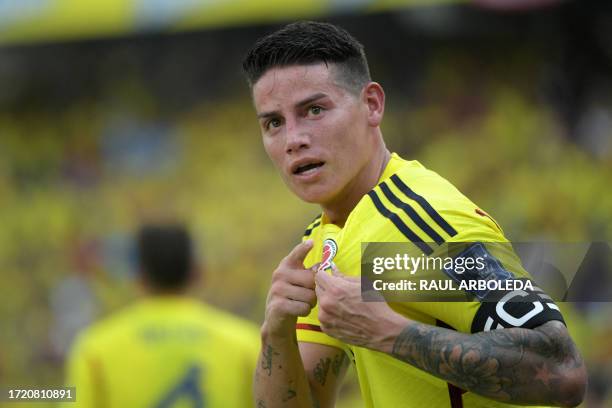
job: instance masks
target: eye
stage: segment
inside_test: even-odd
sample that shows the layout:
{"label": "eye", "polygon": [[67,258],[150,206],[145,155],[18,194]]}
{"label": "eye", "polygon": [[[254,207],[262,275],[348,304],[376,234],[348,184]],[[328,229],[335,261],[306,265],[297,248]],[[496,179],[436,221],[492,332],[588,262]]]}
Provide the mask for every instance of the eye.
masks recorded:
{"label": "eye", "polygon": [[265,123],[265,129],[269,130],[269,129],[273,128],[277,128],[281,126],[281,120],[277,118],[274,118]]}
{"label": "eye", "polygon": [[309,113],[311,113],[313,115],[319,115],[323,110],[323,108],[317,105],[314,105],[309,108]]}

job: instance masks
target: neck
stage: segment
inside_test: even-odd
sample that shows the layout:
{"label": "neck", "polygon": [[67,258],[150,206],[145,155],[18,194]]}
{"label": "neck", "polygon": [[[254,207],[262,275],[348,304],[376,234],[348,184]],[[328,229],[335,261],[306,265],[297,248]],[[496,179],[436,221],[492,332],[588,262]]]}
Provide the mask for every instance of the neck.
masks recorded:
{"label": "neck", "polygon": [[328,222],[343,227],[349,215],[364,195],[376,186],[390,159],[390,153],[383,144],[379,152],[359,173],[351,183],[345,187],[345,193],[340,195],[340,199],[327,203],[321,205],[327,223]]}

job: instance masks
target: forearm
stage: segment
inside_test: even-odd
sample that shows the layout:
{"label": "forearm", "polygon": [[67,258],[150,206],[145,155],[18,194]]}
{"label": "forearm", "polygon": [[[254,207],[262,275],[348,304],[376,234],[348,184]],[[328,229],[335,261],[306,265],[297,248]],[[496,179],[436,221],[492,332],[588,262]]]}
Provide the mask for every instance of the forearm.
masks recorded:
{"label": "forearm", "polygon": [[311,408],[315,406],[300,354],[295,335],[278,339],[269,335],[262,330],[262,348],[255,374],[254,391],[257,408],[292,407],[302,407]]}
{"label": "forearm", "polygon": [[404,327],[391,341],[387,340],[379,349],[399,359],[466,390],[497,400],[526,404],[552,404],[562,406],[573,406],[579,403],[584,392],[584,383],[579,380],[584,374],[584,364],[561,322],[550,322],[544,325],[547,330],[512,328],[474,334],[466,334],[415,322],[407,322]]}

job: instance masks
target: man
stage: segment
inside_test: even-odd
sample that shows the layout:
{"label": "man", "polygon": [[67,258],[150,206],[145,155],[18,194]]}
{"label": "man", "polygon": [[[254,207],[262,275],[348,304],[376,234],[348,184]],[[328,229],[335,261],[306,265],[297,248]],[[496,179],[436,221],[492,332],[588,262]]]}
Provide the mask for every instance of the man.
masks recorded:
{"label": "man", "polygon": [[240,408],[250,405],[252,400],[252,374],[257,358],[257,329],[250,324],[206,305],[188,296],[188,291],[196,276],[193,246],[187,231],[181,225],[146,225],[139,231],[137,240],[140,277],[146,294],[144,299],[123,311],[93,326],[80,335],[69,359],[67,385],[76,387],[76,404],[67,402],[66,406],[93,408],[99,407],[122,408],[187,406],[192,407],[233,407]]}
{"label": "man", "polygon": [[[371,79],[362,45],[343,29],[326,23],[298,22],[258,40],[242,62],[250,85],[265,149],[289,188],[302,200],[319,204],[324,212],[308,226],[303,242],[295,247],[273,273],[261,332],[262,346],[255,381],[255,395],[257,407],[332,407],[349,360],[354,361],[366,407],[492,407],[519,404],[572,406],[581,403],[587,380],[584,365],[553,302],[533,299],[538,294],[528,293],[529,302],[424,302],[388,303],[362,301],[359,282],[361,242],[412,242],[428,255],[429,242],[507,242],[498,224],[444,179],[415,161],[406,161],[386,149],[380,128],[384,110],[384,89]],[[526,276],[514,262],[503,266],[484,245],[474,247],[493,260],[486,272],[498,277],[503,273]]]}

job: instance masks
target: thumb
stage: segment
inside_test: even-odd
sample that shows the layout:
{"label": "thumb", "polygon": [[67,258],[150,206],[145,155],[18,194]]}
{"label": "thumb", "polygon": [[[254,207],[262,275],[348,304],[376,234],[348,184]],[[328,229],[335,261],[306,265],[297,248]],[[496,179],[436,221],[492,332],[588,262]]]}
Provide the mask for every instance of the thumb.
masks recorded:
{"label": "thumb", "polygon": [[327,288],[330,284],[330,280],[334,279],[325,271],[323,270],[318,270],[315,275],[315,281],[317,288],[324,290],[328,289]]}
{"label": "thumb", "polygon": [[340,272],[340,271],[334,263],[332,261],[331,268],[332,274],[333,276],[342,278],[346,276]]}
{"label": "thumb", "polygon": [[305,258],[310,250],[312,249],[313,245],[313,240],[307,240],[302,242],[295,246],[289,254],[285,258],[286,263],[291,266],[298,267],[303,267],[303,263]]}

